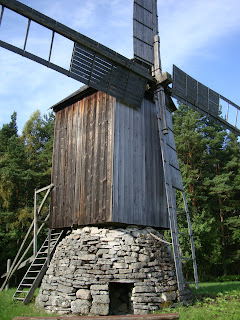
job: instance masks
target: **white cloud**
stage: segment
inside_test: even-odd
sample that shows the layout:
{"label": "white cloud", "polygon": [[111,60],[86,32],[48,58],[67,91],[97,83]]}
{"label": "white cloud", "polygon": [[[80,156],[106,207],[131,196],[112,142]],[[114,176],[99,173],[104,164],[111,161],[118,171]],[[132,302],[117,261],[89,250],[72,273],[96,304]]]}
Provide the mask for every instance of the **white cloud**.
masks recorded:
{"label": "white cloud", "polygon": [[168,67],[173,61],[178,60],[180,64],[193,55],[206,55],[208,51],[208,47],[215,44],[216,41],[220,41],[222,37],[226,36],[230,33],[239,32],[240,28],[240,2],[237,0],[230,0],[227,2],[223,0],[215,0],[189,1],[191,0],[175,1],[172,0],[167,2],[159,1],[159,24],[162,43],[162,52],[165,59],[166,66]]}
{"label": "white cloud", "polygon": [[[180,66],[186,65],[193,56],[198,62],[202,58],[214,59],[221,53],[214,51],[214,45],[232,35],[240,33],[240,0],[230,0],[226,1],[220,0],[166,0],[168,1],[158,0],[159,29],[161,40],[161,50],[164,69],[170,70],[173,62]],[[10,120],[10,116],[14,110],[18,111],[18,119],[23,123],[28,120],[31,113],[38,108],[45,114],[50,106],[76,90],[81,84],[35,63],[18,56],[0,48],[0,75],[2,80],[0,87],[0,126]],[[130,58],[132,57],[132,14],[133,0],[59,0],[55,1],[43,0],[39,1],[29,0],[20,1],[74,29],[102,43],[116,51]],[[63,62],[67,60],[64,50],[58,48],[58,60]],[[44,43],[40,33],[33,37],[34,43],[43,45]]]}

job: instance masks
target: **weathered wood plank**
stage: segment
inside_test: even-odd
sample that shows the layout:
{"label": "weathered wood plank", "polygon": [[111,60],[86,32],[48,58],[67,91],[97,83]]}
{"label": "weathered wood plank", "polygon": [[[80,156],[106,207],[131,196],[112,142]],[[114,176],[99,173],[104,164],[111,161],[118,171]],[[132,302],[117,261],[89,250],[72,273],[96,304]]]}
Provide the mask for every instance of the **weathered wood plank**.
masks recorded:
{"label": "weathered wood plank", "polygon": [[[57,181],[59,164],[59,160],[60,140],[60,119],[59,114],[57,114],[55,119],[54,138],[53,150],[52,165],[52,169],[51,184],[52,182],[55,186],[57,185]],[[56,216],[57,200],[57,196],[58,192],[56,187],[52,190],[51,203],[51,208],[50,223],[50,227]]]}
{"label": "weathered wood plank", "polygon": [[100,177],[99,186],[99,202],[100,206],[99,215],[98,221],[104,220],[104,215],[106,211],[105,196],[103,190],[104,190],[105,170],[104,156],[105,150],[105,127],[104,120],[105,122],[106,104],[106,96],[105,94],[101,94],[100,106],[101,106],[100,130],[100,142],[99,146],[100,152],[99,154],[100,156],[98,160],[99,164],[99,179]]}
{"label": "weathered wood plank", "polygon": [[88,126],[87,119],[88,98],[86,98],[82,100],[82,115],[83,119],[82,138],[82,147],[81,154],[82,152],[81,172],[81,178],[80,199],[80,210],[78,220],[78,225],[83,225],[87,223],[85,215],[87,214],[86,211],[85,190],[86,188],[85,181],[87,173],[86,172],[86,165],[87,151],[86,153],[87,148],[86,144],[87,126]]}
{"label": "weathered wood plank", "polygon": [[[127,315],[119,315],[103,316],[105,317],[99,316],[88,316],[87,320],[102,320],[100,319],[107,320],[168,320],[179,319],[179,314],[175,313],[171,313],[167,314],[157,314]],[[13,320],[85,320],[86,316],[71,316],[67,315],[69,316],[57,316],[57,319],[56,318],[48,317],[15,317]]]}
{"label": "weathered wood plank", "polygon": [[109,96],[108,120],[107,123],[108,138],[107,145],[107,160],[108,158],[107,165],[107,212],[106,221],[112,221],[112,209],[113,199],[112,195],[113,191],[113,158],[114,148],[113,144],[114,138],[114,117],[113,119],[114,114],[114,110],[116,102],[116,98]]}
{"label": "weathered wood plank", "polygon": [[95,126],[94,147],[94,156],[95,162],[94,160],[93,174],[92,197],[93,195],[92,207],[92,211],[95,215],[100,212],[99,211],[99,179],[100,179],[98,167],[98,163],[97,159],[99,159],[100,151],[100,147],[99,149],[100,143],[100,118],[101,114],[100,105],[100,96],[101,95],[97,94],[96,103],[96,110],[95,108],[96,115],[95,122]]}
{"label": "weathered wood plank", "polygon": [[112,192],[113,202],[112,200],[113,205],[111,218],[113,219],[117,219],[117,212],[119,205],[119,196],[118,198],[119,192],[120,183],[119,178],[119,160],[118,162],[119,156],[119,138],[120,140],[119,133],[119,108],[118,103],[119,102],[115,101],[113,112],[114,125],[113,146],[113,174],[113,184],[114,182],[113,189],[113,194]]}
{"label": "weathered wood plank", "polygon": [[81,113],[80,103],[79,101],[75,104],[77,104],[76,121],[76,129],[75,127],[76,133],[76,145],[75,152],[76,150],[75,169],[75,175],[74,196],[74,206],[72,215],[73,225],[77,224],[76,223],[76,218],[79,214],[80,185],[81,169],[81,158],[82,160],[81,145],[82,140],[81,137],[81,130],[82,120],[80,115]]}

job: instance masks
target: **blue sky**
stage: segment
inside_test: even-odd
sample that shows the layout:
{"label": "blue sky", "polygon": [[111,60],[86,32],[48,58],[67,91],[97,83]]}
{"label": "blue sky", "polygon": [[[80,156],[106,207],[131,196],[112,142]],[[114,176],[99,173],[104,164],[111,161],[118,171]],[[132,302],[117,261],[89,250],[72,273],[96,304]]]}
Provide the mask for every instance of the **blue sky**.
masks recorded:
{"label": "blue sky", "polygon": [[[240,0],[177,0],[158,0],[159,30],[161,41],[161,54],[163,71],[172,72],[172,64],[175,64],[193,77],[234,102],[240,106],[240,91],[239,86],[240,64],[239,60],[240,52]],[[0,48],[0,126],[10,121],[11,114],[16,110],[18,126],[20,132],[32,113],[38,108],[42,114],[48,113],[50,107],[80,87],[80,83],[34,62]],[[105,45],[129,58],[133,58],[132,39],[132,22],[133,0],[22,0],[21,2],[41,12],[91,38]],[[0,39],[9,41],[17,45],[22,45],[24,40],[24,30],[20,27],[24,24],[20,18],[16,20],[6,9],[0,30]],[[45,49],[49,47],[49,33],[40,31],[33,25],[32,32],[29,36],[29,45],[28,50],[42,55],[46,54]],[[58,38],[56,48],[52,56],[63,65],[68,64],[71,47],[67,43],[61,46],[61,42]]]}

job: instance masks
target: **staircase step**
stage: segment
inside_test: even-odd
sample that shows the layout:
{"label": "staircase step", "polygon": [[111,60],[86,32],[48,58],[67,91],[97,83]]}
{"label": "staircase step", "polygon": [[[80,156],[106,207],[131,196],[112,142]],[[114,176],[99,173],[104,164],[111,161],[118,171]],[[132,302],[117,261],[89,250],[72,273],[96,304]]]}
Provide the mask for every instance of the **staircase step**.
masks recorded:
{"label": "staircase step", "polygon": [[[43,271],[46,266],[48,255],[48,250],[50,246],[50,253],[52,253],[54,248],[55,248],[59,241],[62,234],[66,232],[62,231],[59,233],[52,233],[51,236],[57,236],[55,239],[51,239],[51,241],[48,246],[48,236],[47,238],[38,252],[36,257],[35,257],[33,262],[29,268],[17,289],[13,297],[24,302],[26,304],[29,302],[34,292],[41,280],[44,272]],[[25,292],[25,298],[17,298],[16,295],[24,294]]]}
{"label": "staircase step", "polygon": [[27,283],[23,282],[25,283],[22,282],[21,287],[24,288],[31,286],[32,286],[32,285],[34,281],[32,281]]}

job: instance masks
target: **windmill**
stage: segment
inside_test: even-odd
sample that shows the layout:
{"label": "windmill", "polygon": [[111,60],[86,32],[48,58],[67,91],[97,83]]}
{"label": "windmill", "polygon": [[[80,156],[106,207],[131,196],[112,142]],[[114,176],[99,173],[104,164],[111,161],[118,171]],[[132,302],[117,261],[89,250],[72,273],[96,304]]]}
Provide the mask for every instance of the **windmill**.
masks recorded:
{"label": "windmill", "polygon": [[[189,236],[191,244],[193,265],[196,285],[198,286],[197,268],[189,213],[183,187],[176,153],[173,133],[171,127],[171,115],[170,111],[175,109],[171,96],[176,98],[207,116],[220,123],[228,129],[239,135],[240,131],[237,125],[239,106],[197,81],[175,66],[173,68],[173,78],[167,73],[162,72],[160,53],[160,44],[158,30],[157,0],[134,0],[133,30],[134,58],[130,60],[104,46],[15,0],[0,0],[1,7],[0,24],[4,16],[4,8],[11,10],[26,18],[28,22],[23,47],[17,47],[0,40],[0,46],[46,66],[76,80],[87,85],[84,92],[88,94],[100,91],[115,99],[111,100],[114,105],[114,113],[111,119],[115,124],[117,107],[121,110],[131,110],[132,118],[140,110],[147,110],[154,106],[155,110],[154,116],[157,116],[158,136],[158,141],[161,158],[159,165],[162,171],[162,180],[164,188],[159,196],[164,198],[163,202],[166,210],[162,207],[161,219],[156,222],[156,212],[155,208],[152,219],[146,221],[146,216],[137,216],[137,220],[129,214],[125,216],[124,209],[120,215],[116,208],[117,204],[112,200],[116,194],[120,195],[121,191],[115,188],[117,176],[113,175],[109,178],[113,188],[106,192],[109,196],[109,212],[99,216],[99,212],[93,213],[92,221],[86,213],[80,214],[75,207],[73,217],[64,217],[65,211],[56,205],[56,198],[61,199],[64,194],[64,190],[57,179],[59,171],[53,171],[53,184],[59,187],[53,189],[52,194],[51,228],[63,228],[73,225],[109,223],[119,223],[149,225],[170,229],[179,291],[183,291],[184,285],[180,249],[178,236],[175,191],[180,190],[183,196],[189,229]],[[32,21],[52,31],[48,60],[44,59],[27,51],[28,36]],[[51,62],[52,50],[57,33],[62,36],[72,41],[74,45],[69,70],[65,69]],[[55,111],[59,113],[58,129],[65,117],[61,112],[65,100],[54,107]],[[220,115],[220,109],[221,101],[227,102],[228,108],[225,120]],[[59,164],[56,149],[59,145],[55,143],[55,169]],[[69,97],[68,101],[82,95],[83,90],[80,89],[73,97]],[[233,110],[235,114],[235,125],[231,124],[229,120]],[[137,174],[143,170],[139,166]],[[121,106],[115,102],[120,100]],[[67,203],[72,196],[71,191]],[[173,82],[172,89],[168,86]],[[132,192],[137,193],[138,188]],[[82,206],[78,202],[76,206]],[[140,208],[141,214],[144,209]],[[82,122],[87,119],[83,117]],[[130,207],[132,203],[130,198]]]}

